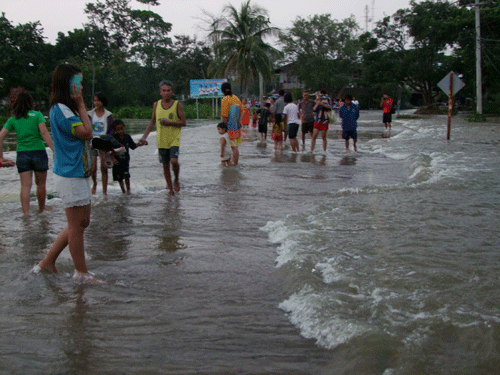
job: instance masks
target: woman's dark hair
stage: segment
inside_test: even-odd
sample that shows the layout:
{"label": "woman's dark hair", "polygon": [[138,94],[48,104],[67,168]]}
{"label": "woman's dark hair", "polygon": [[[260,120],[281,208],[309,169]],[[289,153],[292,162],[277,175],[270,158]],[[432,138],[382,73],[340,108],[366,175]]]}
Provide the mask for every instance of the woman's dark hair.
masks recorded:
{"label": "woman's dark hair", "polygon": [[107,107],[108,106],[108,102],[107,97],[101,92],[99,92],[94,94],[94,97],[97,97],[99,101],[101,101],[103,105],[103,107]]}
{"label": "woman's dark hair", "polygon": [[287,103],[292,103],[293,101],[293,99],[291,93],[285,93],[284,96],[284,102]]}
{"label": "woman's dark hair", "polygon": [[29,93],[25,92],[21,92],[17,97],[13,104],[13,113],[16,119],[24,118],[28,118],[28,112],[34,109],[33,99]]}
{"label": "woman's dark hair", "polygon": [[225,96],[228,95],[232,95],[233,93],[232,94],[231,84],[228,82],[223,82],[221,86],[221,91]]}
{"label": "woman's dark hair", "polygon": [[50,107],[56,104],[60,103],[65,105],[69,107],[72,111],[76,113],[78,111],[77,104],[73,99],[70,94],[70,81],[72,77],[76,74],[81,74],[81,69],[77,66],[69,63],[65,63],[57,66],[54,71],[52,80],[52,84],[50,102]]}

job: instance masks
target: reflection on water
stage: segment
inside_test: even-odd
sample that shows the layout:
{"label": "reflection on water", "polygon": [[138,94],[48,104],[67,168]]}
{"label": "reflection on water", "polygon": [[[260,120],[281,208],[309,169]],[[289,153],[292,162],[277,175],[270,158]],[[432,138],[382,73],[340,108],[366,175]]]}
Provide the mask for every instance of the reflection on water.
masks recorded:
{"label": "reflection on water", "polygon": [[342,157],[339,162],[340,165],[349,166],[356,165],[357,158],[353,155],[347,155],[343,157]]}
{"label": "reflection on water", "polygon": [[96,324],[96,321],[90,318],[91,307],[84,298],[85,290],[83,286],[78,286],[75,291],[75,295],[74,306],[69,313],[67,320],[67,328],[66,339],[61,351],[65,353],[68,363],[69,372],[74,373],[91,373],[92,368],[97,367],[93,357],[93,339],[90,327]]}

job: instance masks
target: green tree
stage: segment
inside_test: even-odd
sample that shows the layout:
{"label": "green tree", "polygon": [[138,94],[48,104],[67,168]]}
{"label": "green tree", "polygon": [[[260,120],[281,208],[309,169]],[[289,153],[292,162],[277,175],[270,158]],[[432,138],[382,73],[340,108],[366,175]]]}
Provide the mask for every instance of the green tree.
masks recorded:
{"label": "green tree", "polygon": [[151,11],[135,10],[131,10],[131,17],[134,22],[134,26],[129,41],[131,46],[130,51],[131,57],[143,63],[148,70],[150,78],[149,83],[150,88],[155,87],[156,81],[154,78],[154,70],[163,59],[172,43],[171,39],[167,35],[171,30],[172,24],[163,21],[162,17],[156,13]]}
{"label": "green tree", "polygon": [[280,33],[280,42],[283,47],[283,51],[287,58],[284,63],[293,63],[293,72],[307,87],[316,89],[339,90],[350,83],[354,84],[359,76],[360,46],[356,37],[358,29],[354,16],[340,21],[334,20],[327,14],[311,16],[307,18],[297,17],[290,29],[285,30]]}
{"label": "green tree", "polygon": [[46,102],[48,98],[48,87],[50,87],[50,79],[54,64],[53,51],[53,46],[44,43],[44,39],[42,35],[43,31],[39,22],[32,22],[13,26],[5,16],[3,12],[0,21],[0,78],[2,78],[2,98],[14,87],[23,87],[30,92],[36,102]]}
{"label": "green tree", "polygon": [[458,37],[458,32],[456,28],[456,20],[462,16],[462,10],[457,5],[446,2],[439,2],[427,1],[419,3],[411,1],[411,8],[398,10],[392,17],[386,17],[378,23],[374,31],[379,45],[370,53],[365,54],[365,66],[368,79],[373,82],[397,82],[405,85],[422,95],[425,104],[429,107],[434,106],[435,97],[438,93],[436,85],[452,68],[456,61],[449,52],[454,48]]}
{"label": "green tree", "polygon": [[213,57],[211,50],[204,42],[201,42],[184,35],[176,36],[172,46],[168,51],[158,69],[165,74],[161,78],[170,80],[175,84],[175,93],[188,95],[190,92],[189,80],[193,79],[208,79],[208,69]]}
{"label": "green tree", "polygon": [[130,36],[133,30],[133,23],[131,17],[131,9],[129,5],[129,0],[98,0],[93,3],[86,3],[85,12],[89,20],[85,27],[96,32],[101,33],[102,37],[101,41],[106,49],[115,50],[127,51]]}
{"label": "green tree", "polygon": [[256,5],[252,5],[250,0],[242,3],[239,10],[230,4],[226,6],[219,17],[212,17],[210,36],[215,57],[209,71],[215,76],[224,77],[231,75],[239,80],[241,91],[245,90],[249,83],[257,79],[260,73],[265,81],[272,80],[272,70],[271,55],[278,55],[279,51],[264,41],[265,38],[276,34],[278,29],[271,26],[267,11]]}
{"label": "green tree", "polygon": [[[480,12],[481,30],[482,68],[483,104],[483,110],[487,113],[500,113],[500,24],[498,21],[500,18],[500,4],[498,1],[486,0],[481,2]],[[457,43],[460,48],[455,48],[454,53],[458,60],[462,62],[461,71],[466,87],[460,92],[472,98],[476,96],[475,88],[476,72],[476,55],[475,8],[470,6],[474,4],[474,0],[463,0],[459,2],[464,8],[462,18],[455,19],[458,36]]]}

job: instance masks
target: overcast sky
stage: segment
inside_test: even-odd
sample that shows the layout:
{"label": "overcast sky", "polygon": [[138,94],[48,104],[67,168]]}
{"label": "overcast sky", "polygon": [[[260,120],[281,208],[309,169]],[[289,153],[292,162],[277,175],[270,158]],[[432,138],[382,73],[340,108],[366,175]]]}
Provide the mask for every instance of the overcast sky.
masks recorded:
{"label": "overcast sky", "polygon": [[[316,14],[331,14],[334,19],[341,20],[354,14],[358,24],[364,32],[366,25],[366,6],[368,6],[368,15],[370,19],[373,15],[375,20],[379,20],[385,15],[391,15],[401,8],[407,8],[410,0],[280,0],[252,0],[252,3],[257,4],[268,11],[272,25],[283,29],[290,27],[297,16],[305,17]],[[0,11],[5,13],[6,18],[14,25],[40,21],[47,42],[54,44],[59,31],[66,33],[76,28],[82,28],[83,24],[87,22],[87,17],[84,11],[86,4],[95,0],[0,0]],[[151,7],[151,10],[161,15],[165,21],[172,24],[172,31],[169,36],[182,34],[192,36],[197,35],[199,39],[203,39],[204,35],[199,28],[201,21],[197,19],[203,16],[203,10],[218,15],[226,4],[231,4],[238,8],[244,0],[160,0],[160,6]],[[133,0],[129,4],[134,9],[147,9],[147,6]]]}

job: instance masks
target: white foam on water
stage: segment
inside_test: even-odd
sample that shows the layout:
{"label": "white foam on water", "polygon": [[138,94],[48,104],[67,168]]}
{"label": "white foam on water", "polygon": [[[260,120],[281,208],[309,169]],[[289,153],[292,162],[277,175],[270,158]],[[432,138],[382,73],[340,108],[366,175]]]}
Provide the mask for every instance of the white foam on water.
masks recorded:
{"label": "white foam on water", "polygon": [[[354,320],[342,319],[332,314],[326,320],[324,314],[324,307],[326,296],[319,293],[315,293],[310,286],[306,286],[299,292],[294,294],[278,306],[287,313],[290,320],[300,331],[302,336],[308,339],[316,339],[316,344],[324,348],[331,349],[346,343],[353,338],[369,331],[369,327],[360,324]],[[334,305],[336,301],[331,301]]]}

